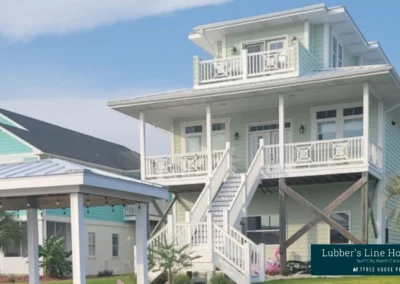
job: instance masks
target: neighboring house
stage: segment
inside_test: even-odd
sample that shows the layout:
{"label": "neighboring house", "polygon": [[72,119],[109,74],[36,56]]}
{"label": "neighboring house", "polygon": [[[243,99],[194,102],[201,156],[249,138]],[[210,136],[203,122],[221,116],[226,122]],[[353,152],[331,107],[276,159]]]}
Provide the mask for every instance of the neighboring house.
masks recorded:
{"label": "neighboring house", "polygon": [[[195,27],[188,38],[209,54],[210,59],[204,60],[194,57],[193,66],[193,88],[162,93],[144,97],[108,102],[111,108],[140,120],[141,162],[142,179],[169,186],[178,198],[174,205],[174,216],[168,222],[149,242],[157,242],[161,236],[175,234],[178,243],[190,242],[194,249],[204,256],[195,263],[192,271],[211,271],[216,267],[239,283],[260,282],[265,274],[250,272],[264,267],[264,259],[273,257],[272,252],[277,246],[281,246],[281,264],[290,259],[310,261],[310,244],[367,243],[384,243],[385,211],[382,199],[387,177],[398,172],[400,168],[400,107],[400,82],[399,77],[378,43],[366,40],[344,6],[329,8],[321,4],[270,14]],[[170,132],[172,144],[171,155],[153,157],[146,154],[145,122]],[[400,235],[390,229],[389,242],[400,243]]]}
{"label": "neighboring house", "polygon": [[[39,160],[55,157],[95,168],[133,177],[140,178],[140,156],[135,152],[123,146],[28,117],[0,108],[0,164]],[[110,269],[117,273],[127,273],[132,271],[133,261],[133,247],[135,243],[134,235],[135,205],[117,206],[90,207],[90,200],[86,200],[85,223],[86,235],[82,236],[87,242],[87,273],[94,276],[99,270]],[[39,219],[40,228],[39,237],[41,244],[50,235],[54,234],[65,237],[65,249],[71,249],[71,237],[70,214],[69,208],[42,210]],[[0,253],[0,274],[28,274],[28,267],[26,257],[27,253],[26,248],[16,247],[6,249],[4,253]],[[155,208],[151,207],[150,225],[154,227],[159,217],[155,216]],[[26,225],[26,211],[18,211],[22,224]],[[161,209],[163,210],[164,203],[160,202]],[[8,200],[2,200],[3,204]]]}

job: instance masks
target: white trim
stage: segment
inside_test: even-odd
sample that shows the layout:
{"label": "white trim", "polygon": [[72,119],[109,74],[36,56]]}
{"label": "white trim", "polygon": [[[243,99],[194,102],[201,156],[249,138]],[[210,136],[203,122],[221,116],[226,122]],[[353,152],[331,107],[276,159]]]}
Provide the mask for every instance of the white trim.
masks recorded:
{"label": "white trim", "polygon": [[[338,34],[335,31],[333,27],[331,30],[330,41],[330,45],[329,50],[330,48],[329,57],[330,57],[329,61],[332,62],[330,67],[336,68],[340,68],[345,66],[345,61],[344,63],[345,55],[345,47],[340,39]],[[335,38],[336,42],[336,49],[337,47],[336,54],[336,66],[333,66],[334,62],[333,61],[333,38]],[[339,66],[339,47],[343,48],[342,49],[342,55],[341,62],[341,66]]]}
{"label": "white trim", "polygon": [[32,149],[31,155],[32,154],[42,154],[43,152],[39,149],[34,146],[21,138],[13,133],[4,128],[5,127],[0,126],[0,131],[2,131],[9,135],[20,142],[24,144],[30,148]]}
{"label": "white trim", "polygon": [[[10,122],[19,128],[27,131],[30,131],[18,123],[8,117],[2,113],[0,111],[0,118],[4,118],[5,120]],[[11,127],[13,127],[12,125]]]}
{"label": "white trim", "polygon": [[[352,221],[351,210],[337,210],[339,211],[334,211],[329,214],[330,217],[332,214],[343,213],[348,214],[349,218],[349,227],[348,231],[351,232],[352,232]],[[331,244],[331,237],[330,233],[331,227],[328,223],[327,225],[329,228],[328,232],[328,236],[329,244]],[[351,242],[352,241],[348,240],[348,244],[351,244]]]}
{"label": "white trim", "polygon": [[311,42],[310,36],[311,34],[311,26],[309,21],[307,20],[305,20],[304,23],[304,47],[308,50],[310,50]]}
{"label": "white trim", "polygon": [[[310,141],[314,141],[318,140],[317,133],[317,123],[327,121],[336,121],[336,139],[339,139],[343,137],[343,125],[344,121],[343,110],[344,108],[359,107],[363,107],[363,101],[358,102],[353,102],[340,104],[311,107],[310,106],[311,128],[311,137]],[[316,113],[319,111],[326,111],[329,110],[337,110],[336,118],[331,118],[316,120]],[[363,110],[363,115],[356,115],[350,117],[352,118],[359,118],[364,116],[366,110]]]}

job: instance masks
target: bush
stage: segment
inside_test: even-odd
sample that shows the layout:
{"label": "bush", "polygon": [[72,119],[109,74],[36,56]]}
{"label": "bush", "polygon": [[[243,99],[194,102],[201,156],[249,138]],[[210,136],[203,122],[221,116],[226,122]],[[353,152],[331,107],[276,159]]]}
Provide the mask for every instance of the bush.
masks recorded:
{"label": "bush", "polygon": [[43,259],[40,262],[40,267],[44,269],[44,275],[49,276],[55,278],[62,278],[72,272],[72,263],[69,259],[73,252],[64,250],[64,238],[55,236],[51,236],[46,239],[43,246],[39,245],[39,257]]}
{"label": "bush", "polygon": [[190,278],[187,276],[182,274],[178,274],[174,276],[173,280],[173,284],[190,284],[192,283]]}
{"label": "bush", "polygon": [[109,277],[113,276],[113,271],[111,270],[102,270],[104,271],[99,271],[97,275],[97,277]]}
{"label": "bush", "polygon": [[15,276],[11,274],[8,279],[7,282],[8,283],[15,283],[16,281]]}
{"label": "bush", "polygon": [[208,284],[230,284],[234,282],[229,278],[226,276],[222,274],[214,274],[210,280],[209,282],[211,282]]}

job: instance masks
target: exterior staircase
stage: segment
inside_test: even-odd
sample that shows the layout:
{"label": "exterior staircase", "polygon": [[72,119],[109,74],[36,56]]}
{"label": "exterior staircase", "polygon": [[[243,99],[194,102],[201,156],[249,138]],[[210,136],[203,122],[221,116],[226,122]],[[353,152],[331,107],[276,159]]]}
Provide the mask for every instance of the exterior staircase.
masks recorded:
{"label": "exterior staircase", "polygon": [[[155,246],[164,241],[173,241],[179,246],[190,244],[194,255],[201,255],[200,259],[194,261],[192,271],[211,271],[216,267],[236,282],[245,284],[263,282],[265,278],[264,269],[264,246],[255,244],[238,230],[236,229],[241,219],[246,216],[246,210],[260,182],[260,175],[263,170],[266,152],[262,142],[247,172],[243,174],[234,173],[232,169],[230,148],[226,149],[218,165],[214,170],[212,176],[207,183],[190,212],[186,212],[186,222],[176,223],[172,215],[168,215],[168,223],[155,235],[148,242],[148,246]],[[160,273],[149,272],[149,277],[152,282]]]}

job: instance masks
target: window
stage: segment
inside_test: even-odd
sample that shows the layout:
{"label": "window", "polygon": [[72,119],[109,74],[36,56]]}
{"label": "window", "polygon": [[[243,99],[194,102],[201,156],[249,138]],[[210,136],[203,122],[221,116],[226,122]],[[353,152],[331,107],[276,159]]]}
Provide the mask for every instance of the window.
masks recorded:
{"label": "window", "polygon": [[279,244],[279,214],[273,215],[267,215],[247,217],[247,237],[253,241],[257,244],[263,243],[269,245]]}
{"label": "window", "polygon": [[[343,212],[333,212],[330,217],[335,221],[338,223],[347,230],[349,231],[350,229],[350,218],[349,213]],[[346,244],[350,242],[343,236],[341,234],[331,227],[330,230],[330,244]]]}
{"label": "window", "polygon": [[343,65],[344,51],[343,47],[336,38],[337,37],[332,37],[332,67],[342,67]]}
{"label": "window", "polygon": [[96,242],[95,233],[91,232],[89,232],[88,235],[88,256],[91,257],[95,257],[96,255]]}
{"label": "window", "polygon": [[[264,125],[250,126],[249,131],[252,132],[262,131],[269,130],[278,130],[279,128],[279,124],[268,124]],[[291,123],[290,122],[286,122],[285,124],[285,128],[289,128],[291,127]]]}
{"label": "window", "polygon": [[[7,257],[28,257],[27,244],[25,243],[21,245],[13,245],[8,247],[4,249],[4,256]],[[20,222],[20,227],[21,225],[22,230],[26,232],[27,228],[27,223],[25,222]]]}
{"label": "window", "polygon": [[343,138],[358,137],[363,135],[363,106],[356,106],[354,107],[340,107],[318,111],[315,112],[315,116],[316,121],[315,128],[316,136],[317,140],[323,140],[339,138]]}
{"label": "window", "polygon": [[202,125],[196,125],[192,126],[189,126],[185,127],[186,145],[186,152],[188,153],[192,153],[201,152],[202,148]]}
{"label": "window", "polygon": [[221,150],[225,149],[226,135],[225,127],[225,123],[213,123],[212,126],[212,150],[215,151]]}
{"label": "window", "polygon": [[112,234],[112,256],[115,257],[119,257],[119,235],[117,234]]}
{"label": "window", "polygon": [[71,227],[69,223],[57,222],[52,222],[48,221],[47,224],[47,238],[53,235],[64,238],[64,249],[68,251],[71,247]]}

